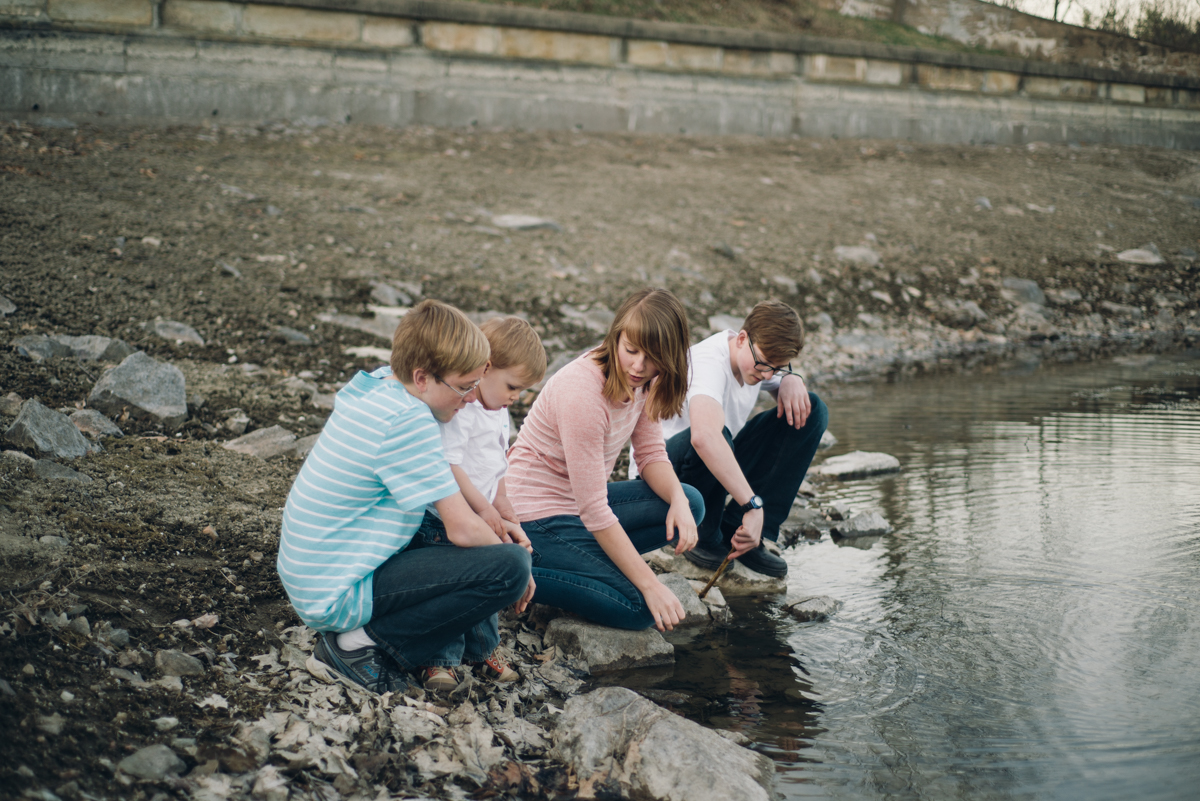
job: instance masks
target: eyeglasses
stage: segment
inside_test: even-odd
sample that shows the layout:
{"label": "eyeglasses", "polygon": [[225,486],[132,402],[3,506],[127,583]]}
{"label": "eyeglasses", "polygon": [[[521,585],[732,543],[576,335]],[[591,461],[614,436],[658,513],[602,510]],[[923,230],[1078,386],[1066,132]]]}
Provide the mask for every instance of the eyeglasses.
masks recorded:
{"label": "eyeglasses", "polygon": [[755,346],[748,333],[747,340],[751,349],[751,353],[756,371],[767,374],[769,378],[779,374],[788,375],[794,375],[804,380],[803,374],[792,370],[790,362],[785,366],[779,367],[758,360],[758,358],[755,354]]}
{"label": "eyeglasses", "polygon": [[470,384],[468,388],[464,390],[462,390],[446,382],[439,377],[435,376],[435,379],[449,388],[461,398],[464,398],[477,388],[483,378],[481,378]]}

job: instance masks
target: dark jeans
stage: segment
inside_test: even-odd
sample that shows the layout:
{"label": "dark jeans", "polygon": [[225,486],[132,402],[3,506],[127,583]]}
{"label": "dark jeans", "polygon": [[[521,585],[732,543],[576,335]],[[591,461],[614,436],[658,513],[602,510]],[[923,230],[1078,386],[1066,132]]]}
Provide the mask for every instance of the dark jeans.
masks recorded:
{"label": "dark jeans", "polygon": [[[602,625],[633,630],[645,629],[655,623],[640,592],[610,559],[577,515],[559,515],[521,523],[533,545],[533,575],[538,585],[533,601],[568,610]],[[608,483],[608,502],[638,553],[647,553],[675,540],[668,540],[665,525],[669,504],[658,497],[642,479]],[[699,492],[684,483],[692,514],[697,522],[703,519],[704,505]]]}
{"label": "dark jeans", "polygon": [[401,667],[411,671],[423,666],[455,664],[463,657],[477,662],[490,654],[494,645],[482,654],[463,652],[468,636],[482,626],[485,630],[500,610],[519,600],[527,585],[531,566],[529,554],[517,544],[471,547],[421,547],[427,543],[417,539],[426,529],[424,522],[409,547],[393,555],[373,573],[373,615],[365,630]]}
{"label": "dark jeans", "polygon": [[[734,438],[725,427],[722,431],[751,487],[764,501],[763,539],[777,541],[780,526],[786,519],[828,423],[828,409],[818,396],[810,392],[811,410],[803,428],[796,429],[787,423],[786,417],[776,417],[776,409],[772,408],[752,417]],[[700,545],[719,549],[730,542],[742,519],[742,514],[732,499],[726,507],[727,492],[712,474],[692,445],[690,428],[670,437],[666,444],[669,458],[680,480],[695,487],[702,495],[708,514],[699,529]]]}

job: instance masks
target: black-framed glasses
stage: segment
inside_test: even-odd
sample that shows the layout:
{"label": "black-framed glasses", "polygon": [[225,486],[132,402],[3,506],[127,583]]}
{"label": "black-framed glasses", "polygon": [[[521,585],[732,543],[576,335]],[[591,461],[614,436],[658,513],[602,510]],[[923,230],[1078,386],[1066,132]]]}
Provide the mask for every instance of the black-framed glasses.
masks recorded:
{"label": "black-framed glasses", "polygon": [[479,379],[474,382],[465,390],[461,390],[445,381],[439,377],[435,376],[435,379],[449,388],[461,398],[465,397],[475,390],[481,382],[482,378]]}
{"label": "black-framed glasses", "polygon": [[804,380],[803,374],[793,370],[790,362],[785,366],[775,366],[759,360],[755,353],[755,346],[752,339],[747,332],[747,340],[750,346],[752,358],[754,359],[754,365],[757,372],[765,373],[770,377],[781,374],[784,375],[794,375]]}

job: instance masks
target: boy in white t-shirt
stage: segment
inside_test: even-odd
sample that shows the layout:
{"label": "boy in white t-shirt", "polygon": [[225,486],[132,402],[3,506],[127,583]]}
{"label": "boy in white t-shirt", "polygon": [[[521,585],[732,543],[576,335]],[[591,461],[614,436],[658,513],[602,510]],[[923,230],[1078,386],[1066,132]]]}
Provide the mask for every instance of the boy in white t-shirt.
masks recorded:
{"label": "boy in white t-shirt", "polygon": [[[762,540],[776,541],[828,423],[827,406],[806,388],[802,375],[792,371],[790,363],[803,347],[803,328],[797,313],[784,303],[774,300],[757,303],[738,333],[727,329],[691,347],[689,387],[683,414],[662,423],[669,458],[680,480],[695,487],[703,495],[707,512],[699,528],[699,544],[684,555],[690,562],[706,569],[716,569],[730,550],[747,568],[779,578],[787,574],[787,562],[762,546]],[[749,418],[762,389],[777,397],[776,408]]]}
{"label": "boy in white t-shirt", "polygon": [[[465,405],[449,422],[440,423],[443,450],[459,489],[469,506],[504,542],[515,542],[529,548],[528,540],[506,495],[505,482],[510,425],[508,408],[524,390],[543,379],[547,364],[544,348],[529,323],[515,316],[488,319],[480,328],[490,343],[490,359],[477,389],[478,402]],[[421,671],[424,687],[435,690],[453,689],[459,683],[454,668],[463,663],[478,665],[486,676],[500,682],[515,681],[520,675],[507,665],[496,649],[499,642],[498,615],[492,614],[451,642]],[[435,507],[430,505],[414,540],[414,547],[452,545]]]}

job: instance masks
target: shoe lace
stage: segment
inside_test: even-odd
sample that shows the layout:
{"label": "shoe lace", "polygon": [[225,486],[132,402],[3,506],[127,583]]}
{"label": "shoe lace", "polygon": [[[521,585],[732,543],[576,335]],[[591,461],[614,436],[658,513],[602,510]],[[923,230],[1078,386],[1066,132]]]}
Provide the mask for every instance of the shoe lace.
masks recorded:
{"label": "shoe lace", "polygon": [[381,694],[391,690],[392,681],[394,676],[398,675],[391,670],[386,659],[379,659],[379,669],[377,675],[371,684],[370,689],[377,693]]}

